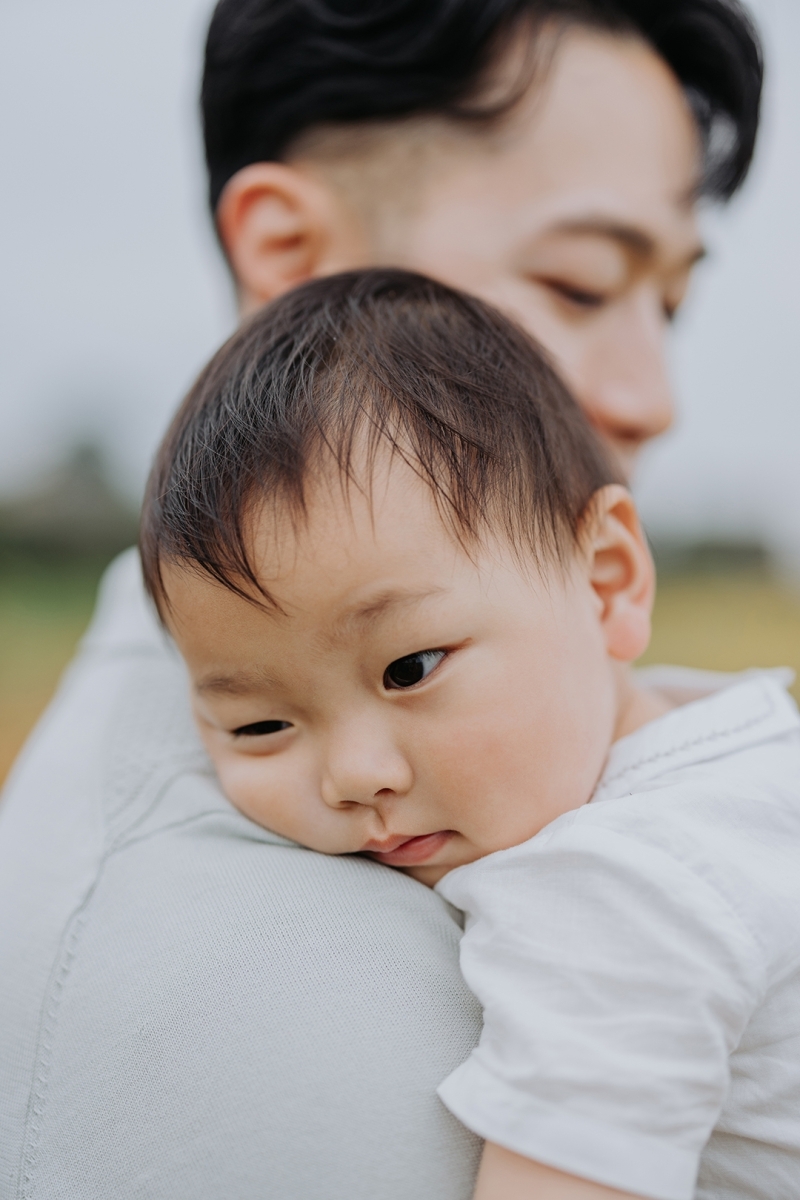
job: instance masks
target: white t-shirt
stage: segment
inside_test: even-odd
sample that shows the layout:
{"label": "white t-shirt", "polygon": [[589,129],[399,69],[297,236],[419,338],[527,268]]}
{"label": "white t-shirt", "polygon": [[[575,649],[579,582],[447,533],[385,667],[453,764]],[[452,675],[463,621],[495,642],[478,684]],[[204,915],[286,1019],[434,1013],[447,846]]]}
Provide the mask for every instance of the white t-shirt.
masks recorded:
{"label": "white t-shirt", "polygon": [[445,1104],[470,1130],[509,1149],[569,1173],[656,1200],[795,1200],[800,1194],[800,721],[795,705],[775,678],[758,673],[674,711],[616,743],[591,803],[559,818],[529,841],[453,871],[436,886],[440,894],[468,915],[460,956],[465,979],[485,1009],[480,1044],[438,1089]]}

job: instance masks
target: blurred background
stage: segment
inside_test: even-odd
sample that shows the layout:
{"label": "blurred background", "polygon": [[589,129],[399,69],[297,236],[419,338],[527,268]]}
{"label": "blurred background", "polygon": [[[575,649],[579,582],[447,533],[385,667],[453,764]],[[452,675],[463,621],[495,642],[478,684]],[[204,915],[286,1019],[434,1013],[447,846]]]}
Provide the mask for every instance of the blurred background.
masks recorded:
{"label": "blurred background", "polygon": [[[125,6],[98,0],[0,2],[0,179],[4,218],[0,224],[0,686],[0,780],[49,697],[89,618],[99,575],[111,557],[134,540],[137,502],[153,449],[178,399],[204,361],[235,323],[232,291],[206,214],[197,104],[202,43],[212,0],[143,0]],[[722,669],[786,663],[800,669],[800,374],[797,349],[800,326],[800,241],[795,228],[800,187],[800,3],[796,0],[752,0],[750,6],[763,32],[768,68],[763,132],[753,172],[742,194],[723,212],[705,215],[710,250],[675,332],[673,362],[682,409],[676,430],[648,453],[640,469],[637,492],[660,567],[660,592],[650,661],[674,661]]]}

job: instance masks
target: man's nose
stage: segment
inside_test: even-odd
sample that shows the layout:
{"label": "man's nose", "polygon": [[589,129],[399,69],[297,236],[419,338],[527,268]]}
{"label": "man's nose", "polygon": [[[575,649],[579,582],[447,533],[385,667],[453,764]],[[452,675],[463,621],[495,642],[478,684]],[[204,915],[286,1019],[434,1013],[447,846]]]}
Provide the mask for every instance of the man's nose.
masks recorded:
{"label": "man's nose", "polygon": [[674,401],[666,354],[666,323],[658,301],[644,295],[632,299],[603,339],[587,357],[577,395],[593,424],[619,455],[627,474],[634,456],[644,443],[666,431],[674,418]]}
{"label": "man's nose", "polygon": [[353,720],[346,724],[340,723],[332,730],[322,774],[321,792],[323,801],[332,808],[342,808],[357,805],[376,807],[391,798],[407,794],[413,782],[413,774],[408,760],[383,727],[378,722]]}

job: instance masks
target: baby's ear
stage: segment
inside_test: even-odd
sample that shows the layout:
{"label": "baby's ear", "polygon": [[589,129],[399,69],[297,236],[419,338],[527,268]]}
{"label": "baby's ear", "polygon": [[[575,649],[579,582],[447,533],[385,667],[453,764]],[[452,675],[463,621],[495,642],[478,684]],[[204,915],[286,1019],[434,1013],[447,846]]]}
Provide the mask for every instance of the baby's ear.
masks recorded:
{"label": "baby's ear", "polygon": [[614,659],[629,662],[639,657],[648,645],[651,629],[650,619],[655,591],[655,569],[631,494],[620,485],[609,485],[599,490],[593,498],[584,522],[583,541],[590,583],[597,597],[608,653]]}

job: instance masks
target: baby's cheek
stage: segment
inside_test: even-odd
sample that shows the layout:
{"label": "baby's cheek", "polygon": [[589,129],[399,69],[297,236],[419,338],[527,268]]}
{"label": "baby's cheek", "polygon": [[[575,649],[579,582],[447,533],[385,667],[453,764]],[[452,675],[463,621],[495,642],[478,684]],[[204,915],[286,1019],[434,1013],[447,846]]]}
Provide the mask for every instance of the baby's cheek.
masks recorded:
{"label": "baby's cheek", "polygon": [[512,721],[487,715],[486,719],[467,724],[442,741],[435,755],[431,754],[436,792],[443,798],[446,810],[442,820],[461,834],[482,853],[489,853],[526,840],[537,832],[544,822],[542,816],[539,772],[543,755],[539,754],[530,730],[515,728]]}
{"label": "baby's cheek", "polygon": [[274,788],[271,784],[268,761],[257,757],[220,755],[215,757],[215,765],[222,788],[230,802],[253,821],[276,832],[275,822],[279,820],[279,808]]}
{"label": "baby's cheek", "polygon": [[254,822],[276,834],[323,853],[337,854],[350,853],[360,848],[365,838],[359,838],[345,814],[333,814],[321,801],[313,772],[305,772],[285,757],[233,755],[222,758],[216,765],[223,792],[237,809]]}
{"label": "baby's cheek", "polygon": [[468,723],[453,729],[432,748],[428,759],[436,778],[437,792],[447,798],[448,806],[470,817],[476,804],[495,788],[499,778],[504,775],[507,767],[509,751],[508,739],[503,737],[502,729],[489,720]]}

